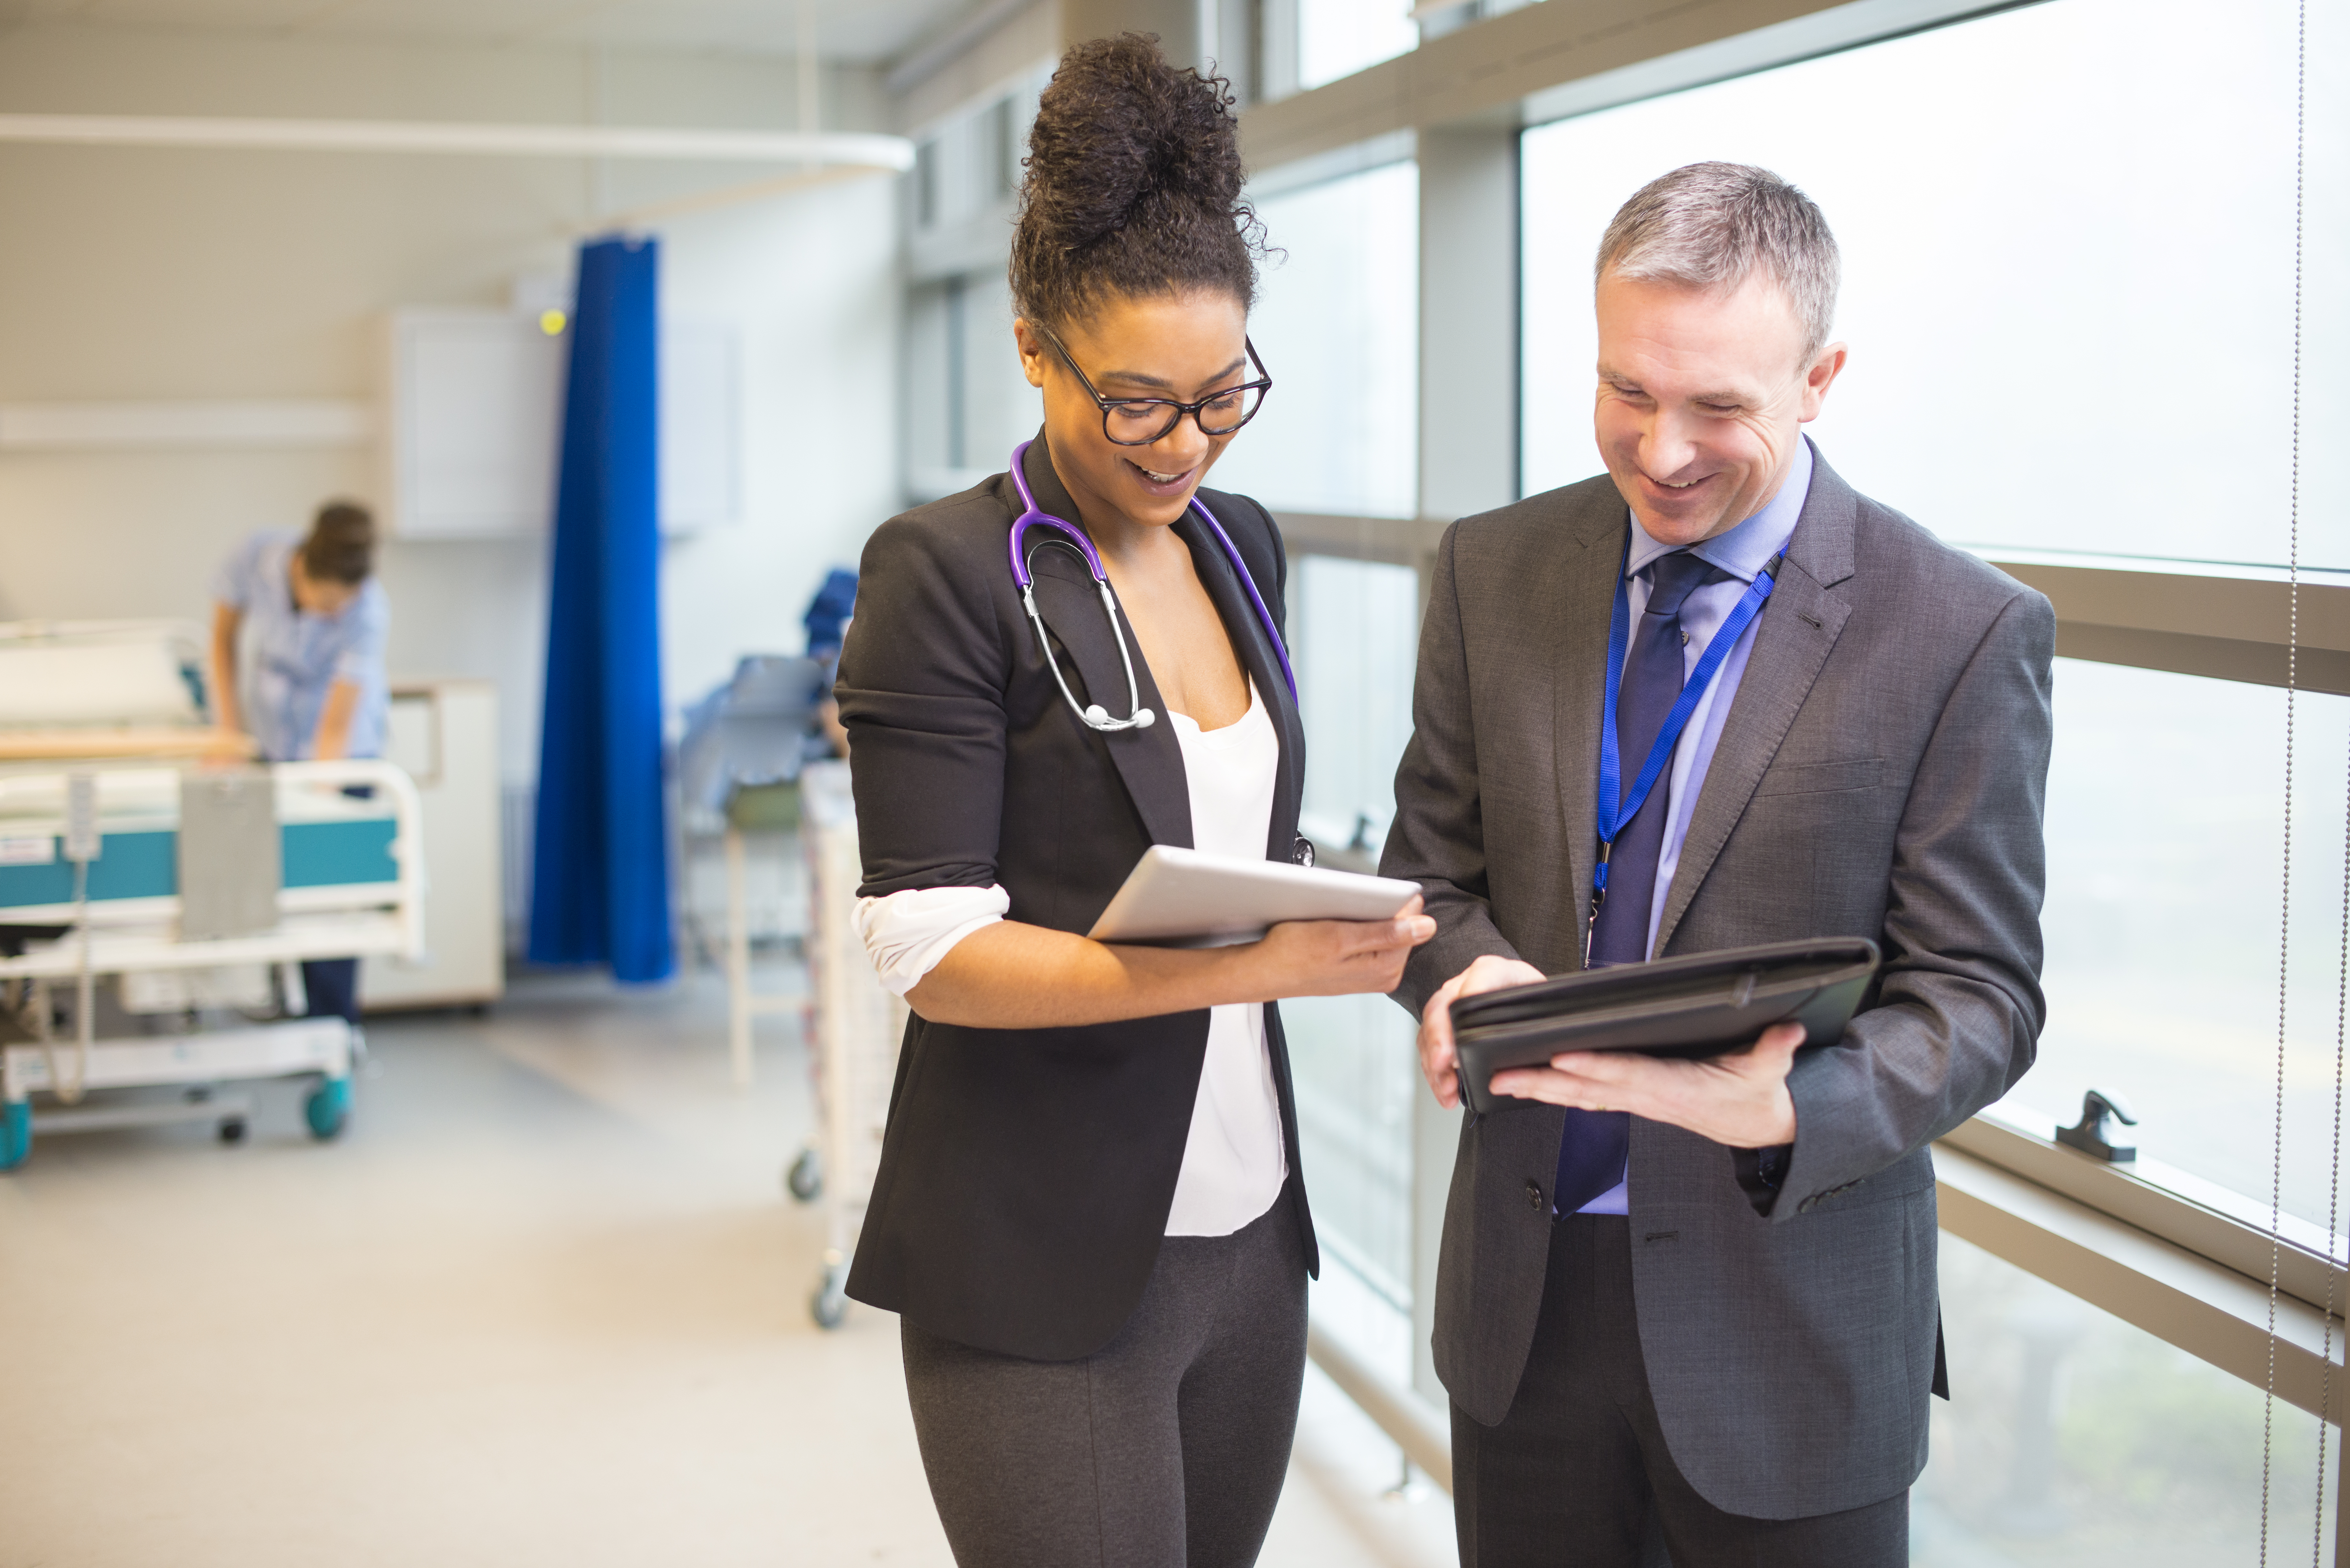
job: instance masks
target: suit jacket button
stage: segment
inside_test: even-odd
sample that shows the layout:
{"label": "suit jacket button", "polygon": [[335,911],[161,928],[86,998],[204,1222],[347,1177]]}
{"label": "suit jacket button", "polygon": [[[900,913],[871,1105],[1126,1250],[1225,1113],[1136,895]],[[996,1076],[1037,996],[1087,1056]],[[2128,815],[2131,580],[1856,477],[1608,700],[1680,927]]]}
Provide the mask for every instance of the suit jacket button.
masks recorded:
{"label": "suit jacket button", "polygon": [[1544,1204],[1544,1196],[1540,1185],[1535,1180],[1530,1179],[1524,1184],[1530,1208],[1539,1210]]}

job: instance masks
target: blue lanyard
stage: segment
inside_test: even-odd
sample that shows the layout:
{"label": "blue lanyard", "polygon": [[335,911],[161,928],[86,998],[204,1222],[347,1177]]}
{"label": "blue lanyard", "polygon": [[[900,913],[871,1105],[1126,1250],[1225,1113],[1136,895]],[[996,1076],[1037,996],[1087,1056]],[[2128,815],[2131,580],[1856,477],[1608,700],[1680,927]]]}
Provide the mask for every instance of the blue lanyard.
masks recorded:
{"label": "blue lanyard", "polygon": [[1638,813],[1670,760],[1681,732],[1735,644],[1774,590],[1773,570],[1784,558],[1783,551],[1759,573],[1707,647],[1669,711],[1627,796],[1623,793],[1617,732],[1617,693],[1629,642],[1629,610],[1624,567],[1628,565],[1629,535],[1619,566],[1610,622],[1598,787],[1597,817],[1600,847],[1595,871],[1593,907],[1595,914],[1606,889],[1609,857],[1615,837]]}

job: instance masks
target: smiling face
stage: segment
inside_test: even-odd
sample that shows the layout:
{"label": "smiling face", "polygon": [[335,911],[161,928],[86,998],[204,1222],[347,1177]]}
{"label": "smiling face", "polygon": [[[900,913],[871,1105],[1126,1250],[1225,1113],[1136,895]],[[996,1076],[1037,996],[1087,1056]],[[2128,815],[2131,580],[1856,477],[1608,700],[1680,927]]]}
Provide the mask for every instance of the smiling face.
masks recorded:
{"label": "smiling face", "polygon": [[1805,360],[1803,328],[1783,289],[1758,270],[1734,290],[1711,291],[1678,284],[1604,275],[1597,287],[1598,379],[1595,423],[1597,445],[1612,478],[1647,532],[1660,543],[1684,547],[1729,531],[1773,499],[1790,466],[1803,424],[1815,418],[1847,354],[1844,344],[1829,344]]}
{"label": "smiling face", "polygon": [[[1097,537],[1119,523],[1166,527],[1180,518],[1209,469],[1238,432],[1211,438],[1187,414],[1165,436],[1147,446],[1123,446],[1109,441],[1100,408],[1045,336],[1023,319],[1014,326],[1026,379],[1043,390],[1046,435],[1055,470],[1077,504],[1081,518]],[[1060,343],[1103,396],[1195,401],[1253,378],[1245,346],[1246,313],[1238,300],[1218,291],[1169,296],[1112,297],[1086,317],[1055,328]]]}

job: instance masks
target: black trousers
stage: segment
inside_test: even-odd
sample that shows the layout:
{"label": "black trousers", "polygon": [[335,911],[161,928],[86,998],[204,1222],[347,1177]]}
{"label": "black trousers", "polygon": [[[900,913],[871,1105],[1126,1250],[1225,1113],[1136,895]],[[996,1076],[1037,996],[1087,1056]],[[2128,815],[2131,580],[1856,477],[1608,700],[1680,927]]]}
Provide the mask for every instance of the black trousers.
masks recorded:
{"label": "black trousers", "polygon": [[307,1005],[306,1017],[340,1016],[357,1027],[360,1015],[358,990],[359,960],[352,959],[306,961],[301,966]]}
{"label": "black trousers", "polygon": [[904,1363],[916,1432],[932,1496],[959,1568],[1247,1568],[1256,1561],[1286,1475],[1305,1361],[1306,1278],[1292,1188],[1265,1214],[1229,1237],[1166,1237],[1137,1310],[1107,1347],[1082,1361],[1027,1362],[941,1338],[900,1320]]}
{"label": "black trousers", "polygon": [[1677,1469],[1666,1444],[1649,1391],[1635,1313],[1627,1218],[1571,1214],[1555,1224],[1540,1314],[1529,1361],[1513,1407],[1500,1427],[1482,1427],[1455,1406],[1452,1417],[1456,1520],[1462,1568],[1898,1568],[1908,1562],[1907,1491],[1855,1511],[1794,1520],[1761,1520],[1726,1513],[1700,1496]]}

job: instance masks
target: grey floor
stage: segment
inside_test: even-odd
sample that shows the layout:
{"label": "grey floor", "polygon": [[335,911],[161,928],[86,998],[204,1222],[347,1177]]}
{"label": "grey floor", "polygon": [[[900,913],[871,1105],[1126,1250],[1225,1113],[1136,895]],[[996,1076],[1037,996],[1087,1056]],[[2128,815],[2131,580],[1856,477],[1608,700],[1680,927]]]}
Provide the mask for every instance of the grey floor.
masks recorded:
{"label": "grey floor", "polygon": [[[722,990],[707,976],[650,992],[569,980],[527,983],[484,1020],[444,1015],[371,1023],[373,1066],[347,1139],[320,1147],[302,1134],[296,1087],[267,1085],[248,1143],[225,1148],[201,1127],[45,1139],[0,1193],[0,1568],[317,1564],[947,1564],[905,1414],[893,1320],[859,1307],[837,1333],[817,1331],[805,1307],[824,1245],[819,1216],[784,1199],[777,1176],[811,1122],[806,1064],[788,1022],[763,1024],[759,1086],[743,1095],[726,1084]],[[1449,1503],[1424,1483],[1393,1498],[1398,1455],[1318,1374],[1311,1375],[1292,1476],[1263,1563],[1415,1568],[1451,1561]]]}

